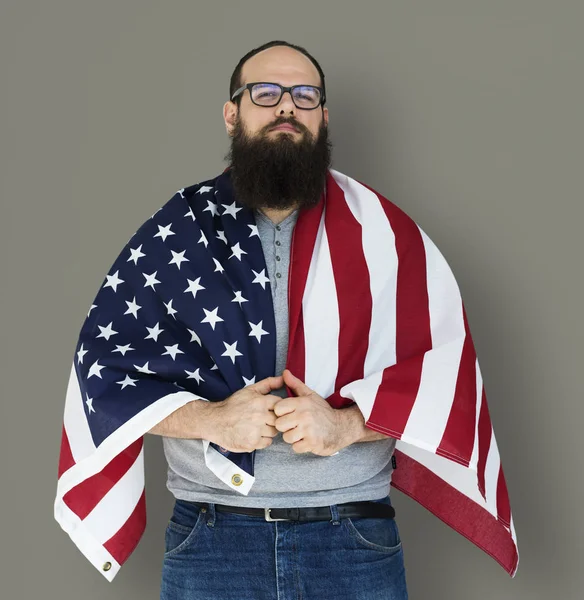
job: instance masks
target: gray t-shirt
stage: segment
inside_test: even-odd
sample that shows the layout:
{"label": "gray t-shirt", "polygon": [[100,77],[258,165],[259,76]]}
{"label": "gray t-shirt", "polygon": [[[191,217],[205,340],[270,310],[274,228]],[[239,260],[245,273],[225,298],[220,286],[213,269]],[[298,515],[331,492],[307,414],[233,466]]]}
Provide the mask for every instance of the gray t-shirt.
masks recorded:
{"label": "gray t-shirt", "polygon": [[[333,456],[324,457],[308,453],[295,453],[290,444],[283,442],[281,431],[266,449],[256,450],[254,469],[255,482],[247,496],[240,494],[219,480],[205,464],[201,440],[191,440],[163,437],[163,447],[169,465],[167,487],[179,499],[252,507],[293,507],[320,506],[355,501],[380,499],[389,493],[392,470],[391,457],[397,440],[389,437],[378,441],[354,443]],[[276,322],[276,376],[282,373],[286,365],[288,342],[288,275],[292,233],[298,217],[297,209],[277,225],[259,210],[255,215],[271,286]],[[287,398],[287,389],[283,387],[270,393]]]}

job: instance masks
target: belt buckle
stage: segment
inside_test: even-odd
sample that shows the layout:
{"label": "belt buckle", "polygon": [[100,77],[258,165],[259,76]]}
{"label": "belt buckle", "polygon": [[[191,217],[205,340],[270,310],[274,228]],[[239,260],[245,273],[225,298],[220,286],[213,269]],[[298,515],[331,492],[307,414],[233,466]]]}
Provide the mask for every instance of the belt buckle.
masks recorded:
{"label": "belt buckle", "polygon": [[281,518],[272,518],[269,513],[273,509],[269,508],[264,508],[265,520],[268,521],[288,521],[291,519]]}

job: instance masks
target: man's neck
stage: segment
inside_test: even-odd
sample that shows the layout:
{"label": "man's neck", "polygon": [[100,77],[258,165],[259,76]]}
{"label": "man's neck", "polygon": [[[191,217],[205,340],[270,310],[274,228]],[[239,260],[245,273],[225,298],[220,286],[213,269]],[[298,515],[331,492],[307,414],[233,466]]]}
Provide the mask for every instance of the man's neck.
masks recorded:
{"label": "man's neck", "polygon": [[275,224],[278,224],[287,218],[296,208],[296,206],[288,209],[279,209],[267,208],[263,207],[258,209]]}

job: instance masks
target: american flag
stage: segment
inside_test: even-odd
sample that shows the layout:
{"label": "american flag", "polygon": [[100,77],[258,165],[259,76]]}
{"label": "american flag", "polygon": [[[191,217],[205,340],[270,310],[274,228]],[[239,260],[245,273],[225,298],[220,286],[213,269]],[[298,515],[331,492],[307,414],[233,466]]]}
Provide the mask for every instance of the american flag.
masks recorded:
{"label": "american flag", "polygon": [[[407,494],[500,563],[512,577],[517,572],[518,550],[506,484],[488,409],[484,386],[459,288],[448,263],[429,237],[405,212],[369,186],[329,168],[321,201],[316,207],[300,211],[293,235],[289,276],[289,340],[287,368],[337,409],[356,402],[368,427],[397,439],[392,486]],[[57,521],[91,563],[111,582],[135,548],[146,529],[143,435],[168,415],[192,400],[220,401],[243,387],[274,374],[276,353],[275,322],[269,279],[253,211],[236,201],[228,167],[217,177],[179,190],[134,233],[114,262],[93,301],[81,329],[67,387],[54,514]],[[234,453],[204,439],[205,463],[222,483],[246,496],[254,483],[254,453]]]}

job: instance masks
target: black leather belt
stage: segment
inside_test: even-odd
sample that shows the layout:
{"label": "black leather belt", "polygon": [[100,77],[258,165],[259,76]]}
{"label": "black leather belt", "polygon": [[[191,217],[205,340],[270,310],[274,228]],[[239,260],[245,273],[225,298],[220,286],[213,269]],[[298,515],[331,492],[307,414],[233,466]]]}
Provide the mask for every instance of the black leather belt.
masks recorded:
{"label": "black leather belt", "polygon": [[[215,504],[216,511],[264,517],[266,521],[308,521],[331,520],[332,516],[330,506],[295,508],[263,508],[243,507]],[[393,507],[386,504],[370,501],[359,501],[350,503],[337,504],[339,518],[371,517],[393,519],[396,515]],[[208,509],[208,503],[191,501],[192,504]]]}

